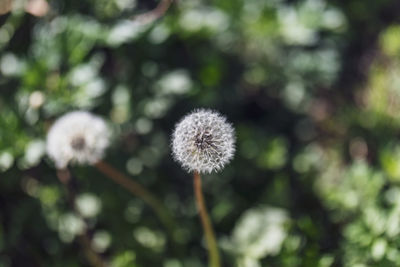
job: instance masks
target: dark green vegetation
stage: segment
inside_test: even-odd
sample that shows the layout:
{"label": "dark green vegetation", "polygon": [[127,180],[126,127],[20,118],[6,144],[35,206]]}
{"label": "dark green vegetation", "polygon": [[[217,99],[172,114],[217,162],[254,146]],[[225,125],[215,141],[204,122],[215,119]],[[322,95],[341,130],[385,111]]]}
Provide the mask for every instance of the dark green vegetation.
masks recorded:
{"label": "dark green vegetation", "polygon": [[110,121],[115,129],[115,138],[104,160],[144,185],[159,197],[175,216],[178,242],[173,247],[163,226],[149,207],[91,167],[72,167],[71,171],[77,180],[77,206],[85,216],[93,246],[102,257],[116,267],[206,267],[207,258],[201,225],[195,208],[191,178],[170,156],[169,139],[175,123],[188,112],[199,107],[213,108],[226,115],[237,131],[237,150],[234,160],[220,173],[203,176],[203,186],[225,266],[255,267],[262,266],[397,266],[400,261],[400,145],[399,141],[400,87],[400,0],[287,1],[281,0],[182,0],[172,6],[162,18],[154,23],[143,25],[127,21],[130,16],[152,10],[158,3],[145,0],[51,0],[49,12],[43,18],[24,13],[19,0],[16,9],[0,18],[0,266],[49,266],[53,267],[90,266],[77,237],[85,224],[72,212],[67,200],[67,193],[57,178],[53,163],[45,156],[44,143],[47,130],[56,118],[71,110],[88,109]]}

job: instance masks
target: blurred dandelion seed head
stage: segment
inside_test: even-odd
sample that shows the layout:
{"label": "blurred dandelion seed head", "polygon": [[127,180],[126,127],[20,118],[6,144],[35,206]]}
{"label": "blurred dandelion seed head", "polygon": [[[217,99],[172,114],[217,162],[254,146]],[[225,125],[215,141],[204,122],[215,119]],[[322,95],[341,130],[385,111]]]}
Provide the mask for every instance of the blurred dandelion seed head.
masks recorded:
{"label": "blurred dandelion seed head", "polygon": [[175,160],[179,162],[186,169],[190,172],[195,171],[201,173],[209,173],[220,170],[233,158],[235,150],[235,134],[232,125],[228,123],[225,117],[215,111],[203,109],[199,109],[186,116],[177,124],[172,137],[172,152]]}
{"label": "blurred dandelion seed head", "polygon": [[99,117],[85,111],[73,111],[59,118],[50,129],[47,136],[47,140],[46,149],[49,156],[55,163],[57,168],[65,168],[69,163],[88,164],[94,164],[102,158],[105,150],[108,146],[110,142],[111,132],[105,121]]}

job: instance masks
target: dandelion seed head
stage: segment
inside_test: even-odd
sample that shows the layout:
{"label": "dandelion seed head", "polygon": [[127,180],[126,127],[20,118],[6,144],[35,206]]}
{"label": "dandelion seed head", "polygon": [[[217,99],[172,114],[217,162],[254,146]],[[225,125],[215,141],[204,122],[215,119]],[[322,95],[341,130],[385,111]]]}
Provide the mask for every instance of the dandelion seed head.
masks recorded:
{"label": "dandelion seed head", "polygon": [[180,163],[188,172],[196,171],[200,173],[209,173],[220,170],[233,158],[235,150],[235,135],[234,130],[231,124],[227,122],[226,118],[217,112],[212,110],[203,109],[199,109],[185,116],[176,126],[172,136],[172,151],[174,159]]}
{"label": "dandelion seed head", "polygon": [[105,121],[101,118],[85,111],[74,111],[64,115],[58,119],[56,121],[48,132],[46,146],[47,153],[51,159],[55,162],[57,168],[65,168],[69,163],[88,164],[93,164],[97,162],[103,157],[105,149],[107,148],[110,142],[111,132]]}

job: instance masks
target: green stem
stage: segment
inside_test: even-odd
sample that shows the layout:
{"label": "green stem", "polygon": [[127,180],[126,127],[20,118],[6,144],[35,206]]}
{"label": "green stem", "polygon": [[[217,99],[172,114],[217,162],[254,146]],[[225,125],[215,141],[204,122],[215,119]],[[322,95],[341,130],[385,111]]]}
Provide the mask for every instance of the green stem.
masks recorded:
{"label": "green stem", "polygon": [[207,210],[206,208],[202,191],[201,180],[200,174],[196,171],[194,174],[194,188],[199,215],[201,220],[208,248],[209,258],[209,267],[219,267],[221,266],[219,253],[217,244],[215,236]]}

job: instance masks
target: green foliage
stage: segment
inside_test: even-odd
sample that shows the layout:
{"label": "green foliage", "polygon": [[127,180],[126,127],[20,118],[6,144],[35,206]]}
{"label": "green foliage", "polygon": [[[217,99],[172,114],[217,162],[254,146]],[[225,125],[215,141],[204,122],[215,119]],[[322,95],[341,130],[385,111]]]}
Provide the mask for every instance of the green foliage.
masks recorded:
{"label": "green foliage", "polygon": [[[88,230],[92,248],[114,267],[200,267],[206,264],[206,248],[194,201],[191,177],[172,160],[169,141],[175,123],[187,112],[200,107],[217,109],[233,123],[237,134],[237,150],[234,159],[221,173],[202,176],[206,201],[221,249],[224,266],[250,267],[271,266],[364,266],[397,266],[400,261],[400,170],[399,115],[400,109],[399,76],[400,26],[393,21],[400,12],[397,1],[329,1],[325,0],[271,1],[250,0],[176,1],[161,19],[146,25],[130,18],[154,8],[159,1],[112,0],[48,1],[51,10],[42,18],[25,13],[22,1],[15,0],[15,8],[0,19],[0,266],[91,266],[78,240]],[[105,160],[153,192],[175,217],[177,230],[173,241],[148,206],[106,178],[91,166],[71,167],[76,183],[76,202],[71,204],[65,187],[59,181],[53,164],[45,154],[46,133],[54,120],[66,112],[77,109],[89,110],[105,118],[113,126],[114,138]]]}

